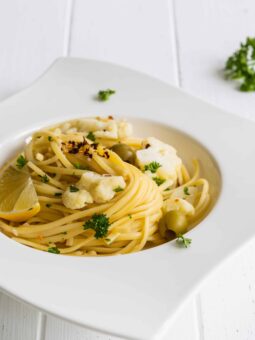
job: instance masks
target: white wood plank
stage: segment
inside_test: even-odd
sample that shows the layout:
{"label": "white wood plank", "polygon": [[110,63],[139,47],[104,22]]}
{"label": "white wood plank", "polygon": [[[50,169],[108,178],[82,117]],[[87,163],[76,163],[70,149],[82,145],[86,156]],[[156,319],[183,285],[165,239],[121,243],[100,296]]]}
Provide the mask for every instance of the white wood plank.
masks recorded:
{"label": "white wood plank", "polygon": [[241,254],[233,258],[216,273],[211,280],[208,281],[201,291],[201,306],[204,324],[204,338],[207,340],[215,340],[213,339],[224,340],[228,339],[235,340],[241,340],[245,339],[250,340],[255,339],[255,265],[254,261],[255,255],[254,243],[243,250]]}
{"label": "white wood plank", "polygon": [[10,298],[4,294],[0,293],[0,340],[35,340],[37,331],[37,320],[38,312],[33,309]]}
{"label": "white wood plank", "polygon": [[180,70],[182,87],[190,92],[230,111],[245,117],[249,117],[255,119],[255,96],[251,93],[243,93],[237,90],[235,82],[226,81],[223,76],[223,70],[226,60],[239,46],[240,42],[245,40],[248,35],[254,36],[254,23],[255,7],[254,0],[223,0],[219,1],[211,0],[195,0],[191,1],[181,0],[174,0],[175,4],[177,21],[177,40],[179,48],[179,61],[181,66]]}
{"label": "white wood plank", "polygon": [[175,83],[176,81],[174,54],[172,52],[172,36],[173,34],[172,25],[169,19],[168,5],[167,0],[110,0],[106,1],[102,0],[76,0],[74,6],[72,20],[72,27],[70,49],[70,56],[76,56],[104,60],[124,65],[150,74],[171,83]]}
{"label": "white wood plank", "polygon": [[78,340],[123,340],[120,338],[101,334],[97,332],[91,331],[81,327],[62,320],[58,318],[51,316],[47,317],[46,327],[45,340],[69,340],[73,339]]}
{"label": "white wood plank", "polygon": [[0,1],[0,37],[1,47],[0,70],[0,99],[17,91],[26,86],[36,79],[55,59],[63,54],[63,42],[65,39],[65,27],[67,18],[66,11],[66,6],[67,0],[46,0],[42,1],[24,0],[13,0],[9,1]]}

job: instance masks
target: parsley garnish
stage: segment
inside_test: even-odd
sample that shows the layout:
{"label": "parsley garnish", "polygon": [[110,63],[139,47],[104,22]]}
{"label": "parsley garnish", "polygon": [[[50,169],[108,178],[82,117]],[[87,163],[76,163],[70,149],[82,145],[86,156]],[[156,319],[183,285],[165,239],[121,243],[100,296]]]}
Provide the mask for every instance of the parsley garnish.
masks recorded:
{"label": "parsley garnish", "polygon": [[116,93],[116,91],[111,89],[106,89],[108,90],[102,90],[98,92],[98,99],[101,101],[105,101],[109,100],[110,96]]}
{"label": "parsley garnish", "polygon": [[183,190],[185,195],[190,195],[189,190],[189,188],[188,187],[184,187],[184,189]]}
{"label": "parsley garnish", "polygon": [[86,138],[90,139],[91,141],[95,141],[96,139],[96,138],[93,132],[90,131],[87,135]]}
{"label": "parsley garnish", "polygon": [[52,207],[51,206],[51,204],[47,203],[46,206],[48,208]]}
{"label": "parsley garnish", "polygon": [[124,190],[122,187],[119,186],[114,189],[112,190],[117,193],[118,192],[120,192]]}
{"label": "parsley garnish", "polygon": [[165,182],[166,180],[159,177],[155,177],[153,178],[152,178],[158,186],[159,186]]}
{"label": "parsley garnish", "polygon": [[93,214],[91,218],[87,221],[85,222],[83,226],[84,230],[91,229],[93,229],[95,232],[95,238],[97,239],[105,237],[107,235],[109,226],[110,226],[109,219],[105,214]]}
{"label": "parsley garnish", "polygon": [[58,248],[56,247],[49,247],[48,250],[49,253],[60,254],[60,252]]}
{"label": "parsley garnish", "polygon": [[84,166],[79,163],[75,163],[74,166],[77,170],[78,169],[86,170],[86,167]]}
{"label": "parsley garnish", "polygon": [[52,136],[48,136],[48,141],[52,141],[53,140]]}
{"label": "parsley garnish", "polygon": [[26,158],[22,155],[21,155],[17,158],[16,163],[16,167],[20,169],[22,169],[27,163],[27,162]]}
{"label": "parsley garnish", "polygon": [[132,215],[130,214],[127,216],[131,219],[132,219]]}
{"label": "parsley garnish", "polygon": [[39,175],[39,176],[41,180],[41,182],[46,183],[50,182],[49,181],[49,180],[48,176],[44,175],[43,176]]}
{"label": "parsley garnish", "polygon": [[182,245],[186,248],[191,244],[192,240],[193,239],[187,238],[185,238],[182,234],[178,234],[177,237],[176,242]]}
{"label": "parsley garnish", "polygon": [[153,173],[156,173],[157,169],[161,167],[161,166],[162,165],[157,162],[154,161],[150,163],[146,165],[145,165],[144,169],[145,171],[149,171]]}
{"label": "parsley garnish", "polygon": [[57,197],[62,196],[62,192],[57,192],[53,195]]}
{"label": "parsley garnish", "polygon": [[79,191],[79,188],[75,187],[77,186],[72,185],[71,184],[69,188],[70,192],[75,192]]}
{"label": "parsley garnish", "polygon": [[248,37],[245,43],[240,43],[240,49],[237,51],[230,57],[228,59],[225,66],[225,71],[227,78],[232,79],[239,79],[241,83],[240,90],[246,92],[251,91],[255,91],[255,38]]}

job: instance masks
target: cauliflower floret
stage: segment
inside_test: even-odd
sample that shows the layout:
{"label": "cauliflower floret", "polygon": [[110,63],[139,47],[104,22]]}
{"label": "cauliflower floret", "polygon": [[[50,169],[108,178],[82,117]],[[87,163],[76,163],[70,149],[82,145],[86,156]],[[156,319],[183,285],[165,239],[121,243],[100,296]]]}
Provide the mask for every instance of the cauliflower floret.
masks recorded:
{"label": "cauliflower floret", "polygon": [[102,138],[106,138],[117,139],[118,137],[118,130],[117,123],[113,120],[103,121],[99,121],[101,120],[90,118],[86,118],[88,119],[82,119],[80,122],[79,127],[81,131],[86,132],[90,132],[90,131],[94,133],[95,137]]}
{"label": "cauliflower floret", "polygon": [[195,212],[195,210],[192,204],[185,200],[181,198],[172,198],[172,197],[170,198],[164,202],[163,209],[165,213],[175,210],[179,211],[185,215],[192,216]]}
{"label": "cauliflower floret", "polygon": [[109,201],[115,196],[116,192],[115,190],[123,190],[126,186],[126,184],[122,176],[114,176],[110,177],[106,177],[101,179],[91,192],[92,195],[96,203],[101,203]]}
{"label": "cauliflower floret", "polygon": [[195,200],[197,196],[198,190],[199,189],[193,186],[189,186],[187,187],[183,186],[185,187],[176,188],[174,192],[172,193],[171,197],[172,199],[179,198],[185,199],[185,200],[193,205],[194,205]]}
{"label": "cauliflower floret", "polygon": [[135,153],[137,158],[136,162],[140,169],[144,170],[145,166],[153,162],[157,162],[160,166],[155,170],[154,175],[163,179],[171,179],[175,181],[177,179],[177,175],[182,163],[181,159],[177,156],[176,151],[173,147],[158,140],[155,138],[151,137],[146,139],[143,143],[145,149],[139,150]]}
{"label": "cauliflower floret", "polygon": [[131,124],[125,121],[120,121],[118,124],[118,136],[119,138],[123,138],[130,137],[131,136],[133,132],[133,128]]}
{"label": "cauliflower floret", "polygon": [[69,187],[63,194],[62,197],[62,201],[65,206],[66,207],[72,209],[80,209],[86,206],[88,202],[89,203],[93,203],[93,199],[90,193],[86,190],[82,189],[75,192],[71,192]]}
{"label": "cauliflower floret", "polygon": [[86,171],[81,177],[78,183],[77,184],[78,187],[83,188],[89,191],[91,190],[91,188],[98,184],[102,177],[101,175],[91,171]]}
{"label": "cauliflower floret", "polygon": [[36,160],[40,161],[43,161],[44,159],[44,155],[38,152],[38,154],[37,152],[35,156]]}
{"label": "cauliflower floret", "polygon": [[82,175],[81,180],[77,183],[77,187],[88,190],[92,196],[94,201],[97,203],[101,203],[106,202],[112,199],[115,195],[118,190],[122,190],[127,186],[122,176],[112,176],[100,175],[96,173],[92,172],[87,172]]}

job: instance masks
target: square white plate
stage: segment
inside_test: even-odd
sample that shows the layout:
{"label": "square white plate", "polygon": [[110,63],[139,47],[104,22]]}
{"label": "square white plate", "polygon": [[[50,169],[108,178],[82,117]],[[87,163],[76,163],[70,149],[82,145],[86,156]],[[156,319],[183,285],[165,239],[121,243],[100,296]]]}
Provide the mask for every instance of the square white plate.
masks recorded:
{"label": "square white plate", "polygon": [[[195,228],[187,234],[193,241],[191,247],[184,249],[178,248],[174,241],[152,249],[129,255],[113,257],[85,258],[52,255],[23,246],[0,234],[0,287],[4,291],[46,311],[96,330],[132,339],[160,339],[179,308],[185,300],[211,271],[225,259],[254,236],[255,170],[255,124],[224,112],[181,91],[145,75],[117,66],[100,62],[68,58],[58,60],[40,79],[29,88],[6,100],[0,104],[0,163],[6,160],[12,152],[21,146],[26,136],[34,130],[57,121],[62,121],[73,117],[82,116],[117,114],[131,119],[136,117],[136,134],[145,135],[149,133],[172,142],[188,162],[195,157],[202,158],[204,176],[210,179],[213,189],[213,199],[216,203],[207,217]],[[99,89],[114,88],[117,92],[108,102],[100,103],[93,98]],[[147,118],[156,123],[138,120]]]}

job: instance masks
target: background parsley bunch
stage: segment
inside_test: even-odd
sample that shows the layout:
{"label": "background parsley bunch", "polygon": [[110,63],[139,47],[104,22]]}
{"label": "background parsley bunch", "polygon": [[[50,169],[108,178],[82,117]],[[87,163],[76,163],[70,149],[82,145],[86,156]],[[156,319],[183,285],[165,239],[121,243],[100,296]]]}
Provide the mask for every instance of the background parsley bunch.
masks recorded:
{"label": "background parsley bunch", "polygon": [[250,38],[248,37],[245,43],[241,43],[239,50],[235,52],[232,56],[228,58],[225,67],[226,76],[230,79],[237,79],[241,81],[240,90],[246,92],[251,91],[255,91],[255,38]]}

